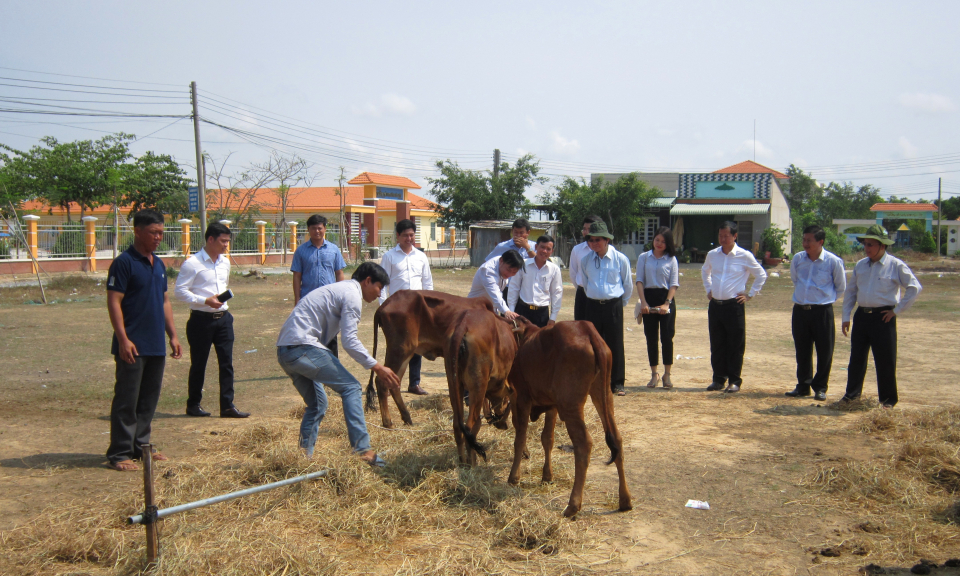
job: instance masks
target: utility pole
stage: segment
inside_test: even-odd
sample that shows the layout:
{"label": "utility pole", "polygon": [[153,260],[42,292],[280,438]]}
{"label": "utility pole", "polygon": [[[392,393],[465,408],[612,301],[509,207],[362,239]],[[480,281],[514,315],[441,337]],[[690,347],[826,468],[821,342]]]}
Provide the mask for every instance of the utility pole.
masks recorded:
{"label": "utility pole", "polygon": [[937,256],[939,259],[941,252],[941,240],[942,222],[941,224],[942,216],[942,177],[938,179],[938,215],[937,238]]}
{"label": "utility pole", "polygon": [[493,175],[495,179],[499,176],[500,166],[500,150],[495,148],[493,158]]}
{"label": "utility pole", "polygon": [[200,137],[198,107],[196,88],[196,82],[192,81],[190,85],[194,127],[197,168],[198,198],[200,217],[201,234],[205,233],[207,226],[207,218],[205,204],[205,169]]}

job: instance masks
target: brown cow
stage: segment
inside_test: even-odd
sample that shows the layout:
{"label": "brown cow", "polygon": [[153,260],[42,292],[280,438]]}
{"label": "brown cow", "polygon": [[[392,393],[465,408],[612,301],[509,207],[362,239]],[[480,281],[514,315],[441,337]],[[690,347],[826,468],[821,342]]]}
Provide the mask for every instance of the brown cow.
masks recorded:
{"label": "brown cow", "polygon": [[509,377],[510,384],[513,389],[511,400],[514,426],[516,430],[514,462],[507,482],[518,485],[520,464],[526,448],[526,435],[528,423],[547,413],[541,438],[545,455],[542,480],[547,483],[552,480],[551,455],[557,416],[565,423],[574,448],[575,478],[570,500],[563,514],[569,518],[581,509],[583,489],[593,443],[584,420],[584,405],[589,395],[600,417],[611,458],[607,464],[615,462],[619,476],[619,511],[632,510],[631,497],[626,484],[623,463],[622,441],[614,419],[613,396],[609,384],[613,355],[591,322],[582,321],[566,321],[541,329],[522,318],[518,318],[522,328],[521,345]]}
{"label": "brown cow", "polygon": [[[386,345],[385,358],[383,364],[391,369],[402,379],[411,357],[416,353],[431,361],[443,356],[449,344],[456,318],[463,310],[474,309],[493,311],[492,305],[487,298],[467,298],[435,291],[421,290],[400,290],[393,294],[379,307],[374,316],[374,335],[373,356],[376,356],[379,328],[383,329]],[[376,389],[383,426],[387,428],[393,427],[387,403],[387,388],[376,378]],[[399,389],[389,391],[396,403],[402,419],[408,425],[413,424],[410,414],[404,403]],[[372,371],[367,389],[366,409],[377,410],[374,400],[374,374]]]}
{"label": "brown cow", "polygon": [[[464,310],[458,317],[444,357],[453,416],[453,428],[460,461],[472,466],[476,464],[477,453],[486,459],[486,449],[475,440],[481,424],[481,412],[488,400],[495,414],[490,423],[505,425],[510,391],[507,381],[518,347],[513,323],[497,316],[491,310]],[[469,392],[470,403],[468,417],[464,420],[462,399],[465,391]]]}

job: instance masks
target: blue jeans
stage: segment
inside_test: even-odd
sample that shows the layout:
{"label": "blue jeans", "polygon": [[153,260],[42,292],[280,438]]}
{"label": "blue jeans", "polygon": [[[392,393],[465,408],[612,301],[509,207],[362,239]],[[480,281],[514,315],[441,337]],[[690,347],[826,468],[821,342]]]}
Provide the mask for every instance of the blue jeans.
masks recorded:
{"label": "blue jeans", "polygon": [[370,441],[366,426],[362,403],[362,390],[359,381],[343,367],[339,360],[327,350],[307,345],[279,346],[277,352],[278,361],[283,371],[292,378],[293,384],[306,403],[306,407],[300,428],[299,445],[308,455],[312,456],[317,438],[319,426],[325,414],[328,403],[323,384],[328,386],[342,398],[344,415],[350,443],[355,452],[362,453],[370,451]]}

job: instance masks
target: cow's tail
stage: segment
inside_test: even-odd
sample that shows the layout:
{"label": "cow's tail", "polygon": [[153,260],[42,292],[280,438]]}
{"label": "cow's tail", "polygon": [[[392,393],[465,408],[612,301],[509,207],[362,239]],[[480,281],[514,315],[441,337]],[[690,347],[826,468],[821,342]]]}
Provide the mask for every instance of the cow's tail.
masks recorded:
{"label": "cow's tail", "polygon": [[[594,385],[599,379],[601,386],[591,385],[591,394],[593,402],[599,414],[604,433],[605,441],[611,452],[611,459],[605,463],[609,465],[616,461],[622,450],[621,444],[618,440],[618,432],[614,416],[613,397],[609,387],[612,364],[612,356],[607,346],[597,331],[590,330],[590,339],[595,361]],[[595,397],[599,393],[600,397]]]}
{"label": "cow's tail", "polygon": [[[477,440],[475,435],[471,432],[464,419],[463,408],[463,391],[459,371],[462,364],[467,358],[469,352],[465,336],[468,322],[460,322],[457,326],[451,340],[453,355],[450,388],[452,403],[460,409],[454,411],[454,418],[459,419],[456,423],[459,427],[468,446],[486,460],[486,450]],[[483,402],[483,398],[470,397],[470,403]]]}
{"label": "cow's tail", "polygon": [[[367,388],[366,389],[366,401],[365,410],[374,412],[378,411],[378,407],[377,394],[374,383],[375,372],[371,369]],[[378,309],[374,315],[373,332],[374,330],[373,353],[373,357],[376,358],[377,351],[378,337],[380,322],[380,309]]]}

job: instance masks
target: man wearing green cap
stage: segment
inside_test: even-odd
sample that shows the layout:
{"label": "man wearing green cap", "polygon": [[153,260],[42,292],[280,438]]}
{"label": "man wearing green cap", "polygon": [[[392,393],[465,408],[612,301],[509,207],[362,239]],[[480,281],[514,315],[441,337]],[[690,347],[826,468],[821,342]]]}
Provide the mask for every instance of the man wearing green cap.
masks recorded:
{"label": "man wearing green cap", "polygon": [[604,222],[598,221],[590,224],[586,234],[586,240],[591,251],[581,258],[580,267],[586,298],[583,320],[592,322],[612,353],[611,388],[614,394],[621,396],[625,395],[625,360],[623,336],[623,308],[630,300],[633,290],[632,273],[629,259],[609,244],[613,238]]}
{"label": "man wearing green cap", "polygon": [[[848,336],[851,323],[851,314],[855,304],[859,305],[854,315],[847,387],[841,402],[848,402],[860,398],[867,366],[868,352],[872,350],[876,369],[879,401],[883,407],[893,407],[898,401],[896,378],[896,359],[897,343],[896,316],[911,306],[923,288],[905,262],[886,253],[886,246],[894,244],[881,225],[872,225],[858,240],[863,244],[866,257],[856,264],[844,294],[842,325],[842,335]],[[900,295],[900,288],[904,288],[904,296]]]}

